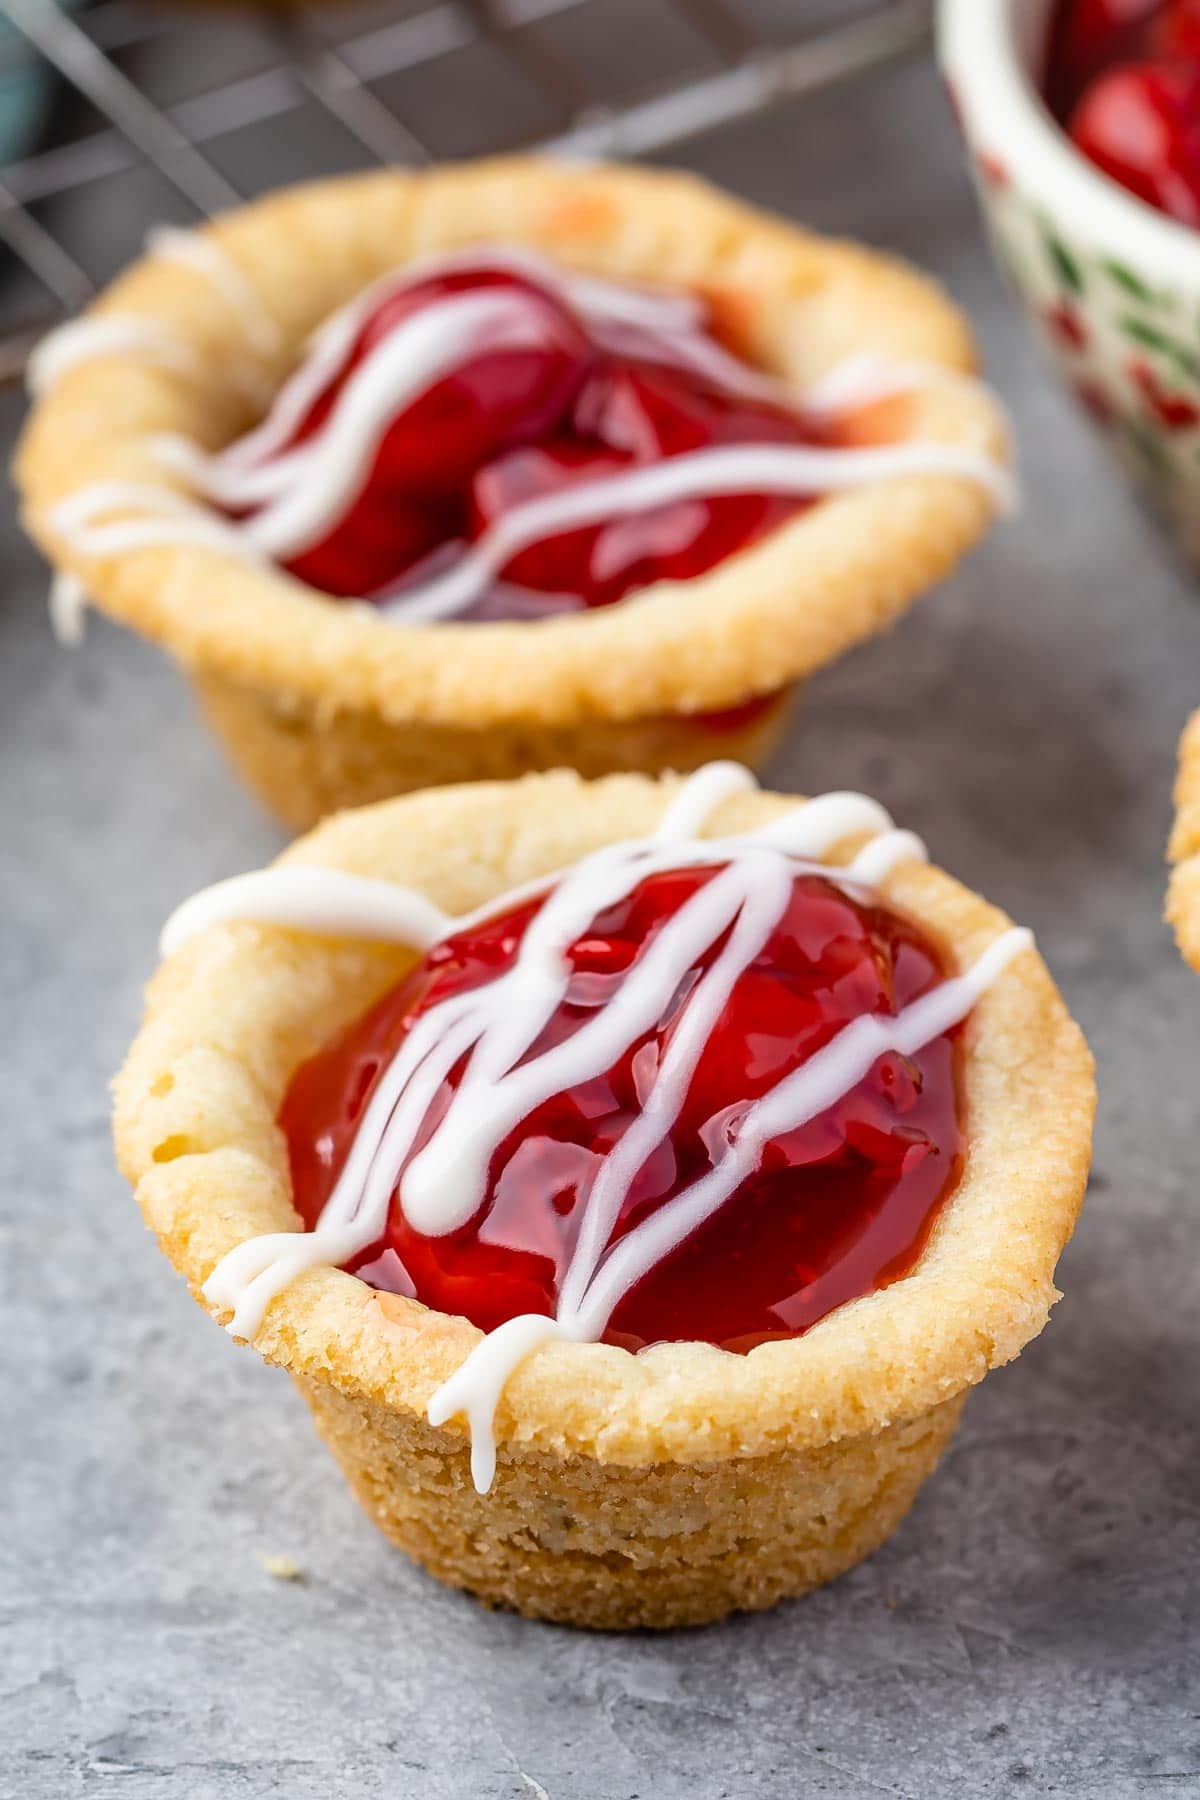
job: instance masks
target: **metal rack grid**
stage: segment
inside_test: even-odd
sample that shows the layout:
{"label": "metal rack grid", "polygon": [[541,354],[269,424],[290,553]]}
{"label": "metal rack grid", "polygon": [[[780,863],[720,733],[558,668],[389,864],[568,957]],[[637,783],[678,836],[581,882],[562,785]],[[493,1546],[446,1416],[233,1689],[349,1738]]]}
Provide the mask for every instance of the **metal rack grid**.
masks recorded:
{"label": "metal rack grid", "polygon": [[86,9],[52,0],[0,0],[0,12],[14,29],[0,44],[0,80],[25,78],[57,86],[36,149],[0,171],[0,241],[9,251],[0,280],[0,381],[19,373],[31,344],[46,327],[86,302],[100,281],[136,252],[149,219],[166,216],[190,222],[288,177],[388,161],[416,166],[440,156],[535,147],[574,157],[633,156],[654,152],[866,69],[921,44],[929,31],[931,0],[381,0],[292,10],[270,5],[187,10],[171,1],[97,0]]}

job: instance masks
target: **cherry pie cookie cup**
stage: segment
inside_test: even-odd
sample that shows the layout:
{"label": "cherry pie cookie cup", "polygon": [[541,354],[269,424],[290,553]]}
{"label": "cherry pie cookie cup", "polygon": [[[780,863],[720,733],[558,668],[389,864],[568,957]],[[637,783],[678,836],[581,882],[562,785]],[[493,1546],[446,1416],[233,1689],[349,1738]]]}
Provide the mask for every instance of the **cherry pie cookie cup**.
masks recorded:
{"label": "cherry pie cookie cup", "polygon": [[1167,916],[1175,931],[1180,950],[1191,965],[1200,971],[1200,715],[1198,711],[1190,721],[1180,742],[1178,775],[1175,792],[1176,817],[1169,848],[1169,857],[1173,867],[1168,896]]}
{"label": "cherry pie cookie cup", "polygon": [[35,359],[36,404],[16,462],[26,524],[59,572],[59,612],[83,599],[162,644],[194,677],[205,713],[253,788],[291,825],[416,786],[569,764],[586,772],[693,767],[716,754],[759,763],[778,735],[795,682],[889,622],[956,562],[1004,501],[1008,480],[1004,422],[991,396],[967,376],[974,356],[965,321],[929,282],[893,259],[805,232],[678,174],[510,160],[417,174],[390,171],[303,186],[253,203],[194,233],[170,232]]}
{"label": "cherry pie cookie cup", "polygon": [[[892,1533],[950,1440],[968,1390],[1041,1331],[1086,1183],[1094,1098],[1090,1055],[1026,932],[920,857],[920,845],[859,796],[805,803],[762,793],[724,764],[685,781],[616,775],[591,784],[566,771],[411,796],[331,819],[261,874],[224,884],[180,910],[115,1098],[118,1159],[161,1246],[202,1305],[294,1378],[364,1508],[390,1538],[441,1580],[530,1615],[595,1627],[690,1625],[800,1594],[850,1568]],[[549,1036],[521,1049],[562,958],[541,962],[552,919],[571,961],[573,1090],[550,1081],[500,1157],[488,1157],[513,1088],[563,1049],[563,1006],[544,1008]],[[368,1189],[416,1088],[389,1084],[406,1054],[418,1085],[441,1055],[447,1072],[419,1153],[372,1225]],[[645,1131],[662,1201],[602,1228],[582,1283],[575,1280],[611,1165]],[[637,1049],[598,1084],[578,1058],[596,1028]],[[660,952],[667,1036],[612,1013],[640,1006]],[[713,1175],[744,1153],[756,1174],[711,1212]],[[668,1107],[673,1068],[698,1017],[708,1034]],[[797,1137],[755,1120],[784,1096]],[[468,1159],[494,1184],[479,1227]],[[578,1216],[579,1165],[583,1155],[596,1177]],[[673,1208],[709,1205],[664,1239]],[[503,987],[528,956],[535,990]],[[489,1063],[483,1088],[472,1087],[473,1055]],[[462,1304],[426,1307],[413,1288]],[[458,1063],[463,1025],[477,1049]]]}

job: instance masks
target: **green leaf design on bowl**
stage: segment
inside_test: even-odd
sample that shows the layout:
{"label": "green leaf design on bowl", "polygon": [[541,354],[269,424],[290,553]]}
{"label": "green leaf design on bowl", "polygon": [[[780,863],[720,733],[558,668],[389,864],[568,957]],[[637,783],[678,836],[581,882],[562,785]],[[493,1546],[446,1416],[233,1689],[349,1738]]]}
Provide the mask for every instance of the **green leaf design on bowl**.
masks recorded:
{"label": "green leaf design on bowl", "polygon": [[1043,240],[1047,256],[1062,287],[1074,294],[1082,294],[1086,285],[1082,268],[1074,255],[1054,232],[1043,226]]}
{"label": "green leaf design on bowl", "polygon": [[1117,321],[1118,327],[1127,338],[1167,358],[1191,381],[1200,383],[1200,356],[1158,327],[1139,318],[1123,317]]}

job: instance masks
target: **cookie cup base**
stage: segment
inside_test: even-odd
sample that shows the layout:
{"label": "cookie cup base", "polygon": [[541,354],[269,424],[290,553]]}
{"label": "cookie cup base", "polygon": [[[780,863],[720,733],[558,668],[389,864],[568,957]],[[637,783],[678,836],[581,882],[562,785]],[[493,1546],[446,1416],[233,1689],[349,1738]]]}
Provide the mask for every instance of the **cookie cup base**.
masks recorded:
{"label": "cookie cup base", "polygon": [[760,769],[783,736],[798,690],[795,683],[764,697],[761,706],[705,715],[668,714],[625,721],[586,720],[572,726],[494,725],[472,728],[425,723],[391,723],[372,712],[336,711],[323,716],[308,703],[295,703],[207,672],[193,678],[202,713],[246,784],[288,828],[305,831],[329,814],[425,788],[484,779],[502,779],[569,766],[588,777],[625,772],[688,772],[715,758],[733,758]]}
{"label": "cookie cup base", "polygon": [[580,1455],[563,1458],[527,1449],[502,1449],[492,1492],[482,1497],[472,1487],[465,1438],[448,1448],[448,1433],[369,1397],[352,1397],[325,1383],[296,1376],[317,1425],[364,1509],[388,1538],[437,1579],[468,1591],[488,1606],[510,1608],[528,1617],[595,1629],[666,1628],[710,1623],[738,1610],[760,1610],[809,1591],[847,1571],[879,1547],[899,1525],[954,1434],[965,1396],[960,1394],[911,1420],[818,1447],[696,1463],[611,1464]]}

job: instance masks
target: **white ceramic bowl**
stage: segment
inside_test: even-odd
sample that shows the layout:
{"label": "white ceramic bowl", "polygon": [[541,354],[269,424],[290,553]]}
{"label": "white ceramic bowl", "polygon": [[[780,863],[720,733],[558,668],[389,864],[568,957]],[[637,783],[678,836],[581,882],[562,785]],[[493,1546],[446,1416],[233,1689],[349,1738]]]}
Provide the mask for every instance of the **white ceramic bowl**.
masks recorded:
{"label": "white ceramic bowl", "polygon": [[939,0],[939,57],[969,152],[975,182],[995,253],[1066,380],[1170,527],[1191,562],[1200,568],[1200,234],[1157,212],[1104,175],[1076,150],[1041,100],[1040,82],[1053,0]]}

